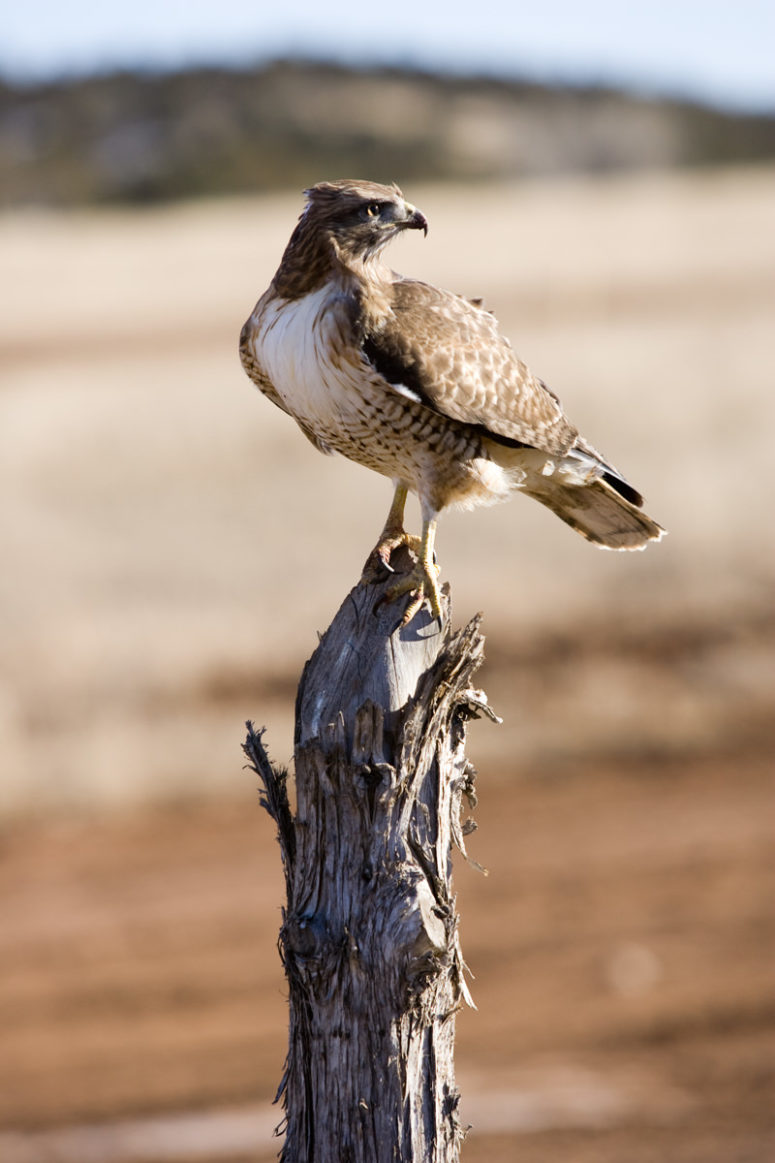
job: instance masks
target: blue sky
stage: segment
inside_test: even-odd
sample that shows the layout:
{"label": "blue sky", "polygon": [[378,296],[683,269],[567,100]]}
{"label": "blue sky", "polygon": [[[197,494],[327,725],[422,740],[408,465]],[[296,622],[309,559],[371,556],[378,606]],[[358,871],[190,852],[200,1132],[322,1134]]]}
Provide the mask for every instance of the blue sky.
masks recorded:
{"label": "blue sky", "polygon": [[652,0],[651,4],[621,0],[377,0],[149,0],[95,4],[93,0],[23,0],[5,6],[0,37],[0,75],[20,81],[131,66],[174,68],[193,63],[252,63],[285,54],[339,59],[353,64],[390,63],[566,81],[611,83],[642,91],[683,95],[724,106],[775,111],[775,0]]}

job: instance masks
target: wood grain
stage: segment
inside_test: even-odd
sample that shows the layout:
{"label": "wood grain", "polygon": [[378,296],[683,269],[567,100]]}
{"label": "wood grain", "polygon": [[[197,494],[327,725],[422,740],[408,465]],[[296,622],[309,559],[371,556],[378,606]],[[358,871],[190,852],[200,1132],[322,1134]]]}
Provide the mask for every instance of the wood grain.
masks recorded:
{"label": "wood grain", "polygon": [[473,802],[473,772],[464,755],[466,720],[488,709],[484,696],[470,686],[483,654],[478,617],[457,635],[450,631],[450,601],[446,593],[443,626],[424,610],[406,627],[400,627],[401,607],[384,602],[390,578],[351,590],[304,671],[297,698],[295,767],[296,813],[290,813],[285,774],[272,769],[260,736],[250,728],[245,750],[264,783],[264,803],[276,821],[289,894],[279,941],[289,987],[289,1052],[281,1088],[288,1122],[282,1160],[325,1163],[410,1160],[457,1161],[462,1136],[454,1071],[455,1013],[468,998],[451,879],[452,846],[464,847],[460,816],[464,795]]}

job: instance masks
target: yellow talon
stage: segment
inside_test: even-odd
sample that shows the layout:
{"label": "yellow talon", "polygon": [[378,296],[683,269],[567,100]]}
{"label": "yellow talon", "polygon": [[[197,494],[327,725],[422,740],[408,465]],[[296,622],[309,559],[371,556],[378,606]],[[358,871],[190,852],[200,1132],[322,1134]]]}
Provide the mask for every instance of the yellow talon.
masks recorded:
{"label": "yellow talon", "polygon": [[408,533],[402,531],[389,534],[383,532],[377,544],[371,552],[364,565],[360,582],[364,584],[381,580],[384,575],[383,570],[395,572],[390,563],[392,554],[398,548],[405,546],[418,557],[421,552],[421,539]]}
{"label": "yellow talon", "polygon": [[384,528],[376,545],[367,559],[362,572],[361,582],[365,584],[381,580],[382,568],[393,572],[390,562],[392,552],[402,546],[406,546],[419,556],[421,549],[420,539],[407,533],[403,526],[404,511],[407,495],[407,487],[400,483],[396,485],[394,495]]}
{"label": "yellow talon", "polygon": [[386,600],[392,602],[406,594],[413,595],[401,621],[401,626],[406,626],[421,608],[424,600],[427,598],[433,616],[441,621],[442,615],[440,596],[437,580],[439,569],[432,562],[428,569],[420,559],[410,573],[389,588],[386,594]]}
{"label": "yellow talon", "polygon": [[400,482],[396,485],[394,496],[382,534],[366,562],[362,574],[361,583],[366,584],[380,580],[383,568],[393,571],[390,562],[392,552],[402,546],[407,546],[418,559],[412,569],[386,591],[385,600],[392,602],[406,594],[411,594],[412,598],[402,619],[401,625],[406,626],[420,609],[424,600],[428,600],[432,615],[442,621],[442,613],[438,581],[439,570],[434,561],[434,546],[436,522],[436,514],[423,516],[422,534],[420,538],[406,533],[403,526],[404,511],[407,494],[407,487]]}

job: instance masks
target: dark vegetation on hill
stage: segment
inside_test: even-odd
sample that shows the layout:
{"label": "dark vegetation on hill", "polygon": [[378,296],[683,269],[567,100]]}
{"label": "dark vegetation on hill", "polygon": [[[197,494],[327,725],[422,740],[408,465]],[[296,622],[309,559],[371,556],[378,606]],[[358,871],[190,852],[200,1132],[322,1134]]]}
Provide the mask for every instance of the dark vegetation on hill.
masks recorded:
{"label": "dark vegetation on hill", "polygon": [[124,73],[25,87],[0,83],[0,206],[151,202],[184,197],[298,188],[325,177],[364,175],[383,180],[476,179],[755,161],[775,157],[775,117],[733,115],[679,101],[637,96],[599,88],[554,88],[512,81],[441,76],[395,69],[361,71],[329,64],[287,61],[247,70],[200,69],[164,75]]}

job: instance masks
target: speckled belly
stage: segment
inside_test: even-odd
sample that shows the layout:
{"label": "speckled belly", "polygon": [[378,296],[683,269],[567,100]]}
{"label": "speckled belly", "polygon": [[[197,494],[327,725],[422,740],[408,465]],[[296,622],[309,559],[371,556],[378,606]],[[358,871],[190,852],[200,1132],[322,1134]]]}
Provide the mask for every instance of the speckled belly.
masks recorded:
{"label": "speckled belly", "polygon": [[381,388],[365,384],[357,398],[349,400],[339,412],[341,424],[327,427],[327,442],[344,455],[387,476],[399,476],[413,483],[430,471],[449,470],[455,462],[462,462],[481,453],[480,439],[468,435],[463,427],[430,410],[392,393],[389,387]]}
{"label": "speckled belly", "polygon": [[325,446],[387,477],[402,480],[437,509],[450,504],[484,504],[500,498],[494,494],[488,497],[487,460],[480,435],[474,430],[404,397],[368,368],[343,336],[341,322],[322,296],[310,295],[299,304],[287,305],[263,321],[256,343],[256,354],[281,401],[302,428]]}

